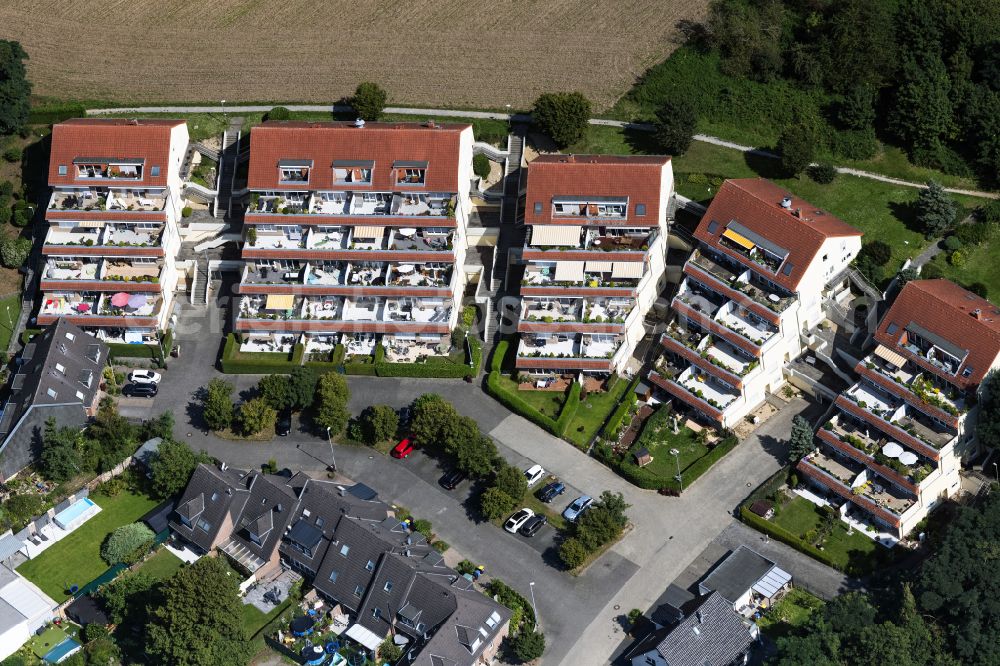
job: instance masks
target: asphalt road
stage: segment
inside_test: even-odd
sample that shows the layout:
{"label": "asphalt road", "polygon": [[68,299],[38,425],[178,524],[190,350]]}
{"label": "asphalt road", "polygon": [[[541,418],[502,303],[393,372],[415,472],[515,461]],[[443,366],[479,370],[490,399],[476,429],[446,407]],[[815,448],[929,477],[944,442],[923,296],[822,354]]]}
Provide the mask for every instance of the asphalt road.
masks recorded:
{"label": "asphalt road", "polygon": [[[471,416],[496,440],[500,453],[513,464],[526,467],[535,461],[573,486],[564,497],[567,503],[580,492],[596,496],[606,489],[622,493],[632,506],[629,513],[634,528],[584,573],[575,577],[555,567],[553,541],[543,533],[531,540],[508,534],[490,524],[479,524],[463,503],[470,491],[467,484],[450,493],[437,483],[443,471],[435,462],[418,454],[399,462],[363,447],[335,446],[297,428],[287,437],[264,443],[221,440],[203,431],[195,393],[219,373],[212,367],[222,342],[218,310],[183,306],[176,332],[183,356],[170,362],[157,398],[134,409],[154,415],[169,409],[177,416],[176,436],[237,467],[253,467],[274,458],[280,466],[322,473],[335,454],[339,472],[376,489],[384,499],[404,505],[420,516],[432,521],[435,532],[457,550],[530,597],[529,582],[534,581],[535,600],[548,643],[545,664],[593,664],[606,662],[622,639],[620,617],[632,608],[647,608],[670,582],[677,578],[705,548],[734,524],[733,511],[746,494],[780,467],[792,417],[811,405],[798,399],[773,417],[677,498],[667,498],[633,486],[588,456],[502,407],[476,386],[453,380],[396,379],[349,377],[352,412],[377,402],[402,407],[424,392],[436,392],[453,402],[460,413]],[[259,378],[251,376],[228,376],[240,393],[250,389]]]}

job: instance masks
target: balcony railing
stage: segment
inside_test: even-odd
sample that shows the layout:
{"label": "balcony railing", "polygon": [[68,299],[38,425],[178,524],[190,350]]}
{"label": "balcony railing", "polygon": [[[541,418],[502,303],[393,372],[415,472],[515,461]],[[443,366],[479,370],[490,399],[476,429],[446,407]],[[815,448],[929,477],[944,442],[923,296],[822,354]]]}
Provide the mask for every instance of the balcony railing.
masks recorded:
{"label": "balcony railing", "polygon": [[764,286],[754,283],[755,277],[751,269],[744,267],[738,272],[727,267],[700,251],[695,251],[690,260],[692,264],[707,272],[731,289],[741,292],[755,302],[768,308],[776,313],[782,313],[795,301],[795,297],[789,295],[767,290]]}

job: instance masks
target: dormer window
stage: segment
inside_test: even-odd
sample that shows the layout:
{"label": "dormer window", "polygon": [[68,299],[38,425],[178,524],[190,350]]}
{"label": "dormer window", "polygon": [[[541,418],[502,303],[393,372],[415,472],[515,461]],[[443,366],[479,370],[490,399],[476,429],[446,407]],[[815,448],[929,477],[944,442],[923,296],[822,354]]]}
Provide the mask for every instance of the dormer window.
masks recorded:
{"label": "dormer window", "polygon": [[553,216],[564,216],[625,219],[628,205],[628,197],[592,197],[558,196],[552,198]]}
{"label": "dormer window", "polygon": [[159,177],[160,175],[160,167],[158,166],[152,166],[151,168],[150,175],[153,177]]}
{"label": "dormer window", "polygon": [[371,184],[372,180],[372,173],[374,169],[374,161],[368,160],[335,160],[333,164],[335,182],[341,184]]}
{"label": "dormer window", "polygon": [[417,186],[424,185],[428,163],[424,161],[398,161],[393,164],[393,168],[395,172],[395,181],[397,185],[408,186]]}
{"label": "dormer window", "polygon": [[140,159],[122,159],[87,157],[82,157],[74,160],[77,178],[92,179],[113,179],[136,180],[141,179],[144,160]]}
{"label": "dormer window", "polygon": [[312,165],[312,160],[307,160],[285,159],[278,162],[279,170],[279,182],[284,183],[307,183],[309,180],[309,175]]}

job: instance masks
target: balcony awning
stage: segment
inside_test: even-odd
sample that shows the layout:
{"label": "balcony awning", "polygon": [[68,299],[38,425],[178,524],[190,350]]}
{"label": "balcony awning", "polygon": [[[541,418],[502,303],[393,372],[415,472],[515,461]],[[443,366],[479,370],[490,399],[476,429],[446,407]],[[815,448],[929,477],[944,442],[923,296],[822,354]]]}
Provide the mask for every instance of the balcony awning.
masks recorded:
{"label": "balcony awning", "polygon": [[641,278],[644,271],[644,262],[615,262],[612,271],[612,278]]}
{"label": "balcony awning", "polygon": [[595,272],[604,273],[611,272],[613,268],[613,263],[608,261],[587,261],[585,267],[587,272]]}
{"label": "balcony awning", "polygon": [[556,264],[556,269],[554,279],[557,281],[582,282],[584,278],[584,262],[580,261],[561,261]]}
{"label": "balcony awning", "polygon": [[75,222],[71,226],[78,228],[102,228],[108,224],[104,221],[90,220],[81,221]]}
{"label": "balcony awning", "polygon": [[874,352],[875,355],[892,365],[902,369],[906,362],[906,358],[900,354],[891,350],[883,345],[878,345]]}
{"label": "balcony awning", "polygon": [[723,234],[724,237],[741,246],[748,250],[752,250],[755,246],[754,242],[753,242],[731,229],[727,229]]}
{"label": "balcony awning", "polygon": [[271,294],[266,297],[265,309],[270,310],[286,310],[291,309],[294,305],[294,295],[290,294]]}
{"label": "balcony awning", "polygon": [[582,227],[577,226],[535,225],[532,229],[531,239],[530,243],[534,246],[566,246],[577,247],[580,243],[580,239]]}
{"label": "balcony awning", "polygon": [[360,624],[353,624],[345,633],[346,636],[357,642],[369,650],[375,651],[382,642],[383,638]]}
{"label": "balcony awning", "polygon": [[383,237],[384,233],[384,227],[380,226],[355,226],[353,237],[355,238],[372,239],[379,239]]}

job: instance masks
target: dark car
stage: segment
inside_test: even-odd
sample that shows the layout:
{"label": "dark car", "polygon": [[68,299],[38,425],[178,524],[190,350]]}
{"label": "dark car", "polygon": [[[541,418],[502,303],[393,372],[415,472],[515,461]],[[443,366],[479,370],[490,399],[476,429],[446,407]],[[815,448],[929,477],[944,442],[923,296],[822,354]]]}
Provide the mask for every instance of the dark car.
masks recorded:
{"label": "dark car", "polygon": [[154,398],[158,393],[158,388],[156,384],[136,384],[135,383],[126,385],[123,389],[123,395],[131,397],[141,397]]}
{"label": "dark car", "polygon": [[547,503],[551,502],[557,497],[565,492],[566,489],[563,483],[557,481],[555,482],[551,482],[541,489],[538,496],[541,501]]}
{"label": "dark car", "polygon": [[466,479],[466,474],[460,470],[456,469],[448,472],[441,478],[440,483],[443,487],[449,490],[455,490],[459,484]]}
{"label": "dark car", "polygon": [[547,522],[547,518],[543,515],[536,515],[531,518],[520,528],[519,533],[524,536],[531,537],[535,535]]}
{"label": "dark car", "polygon": [[412,419],[412,408],[409,406],[403,406],[398,411],[398,427],[403,430],[408,429]]}
{"label": "dark car", "polygon": [[278,436],[287,436],[290,432],[292,425],[292,413],[290,409],[283,409],[279,414],[276,421],[275,431]]}

